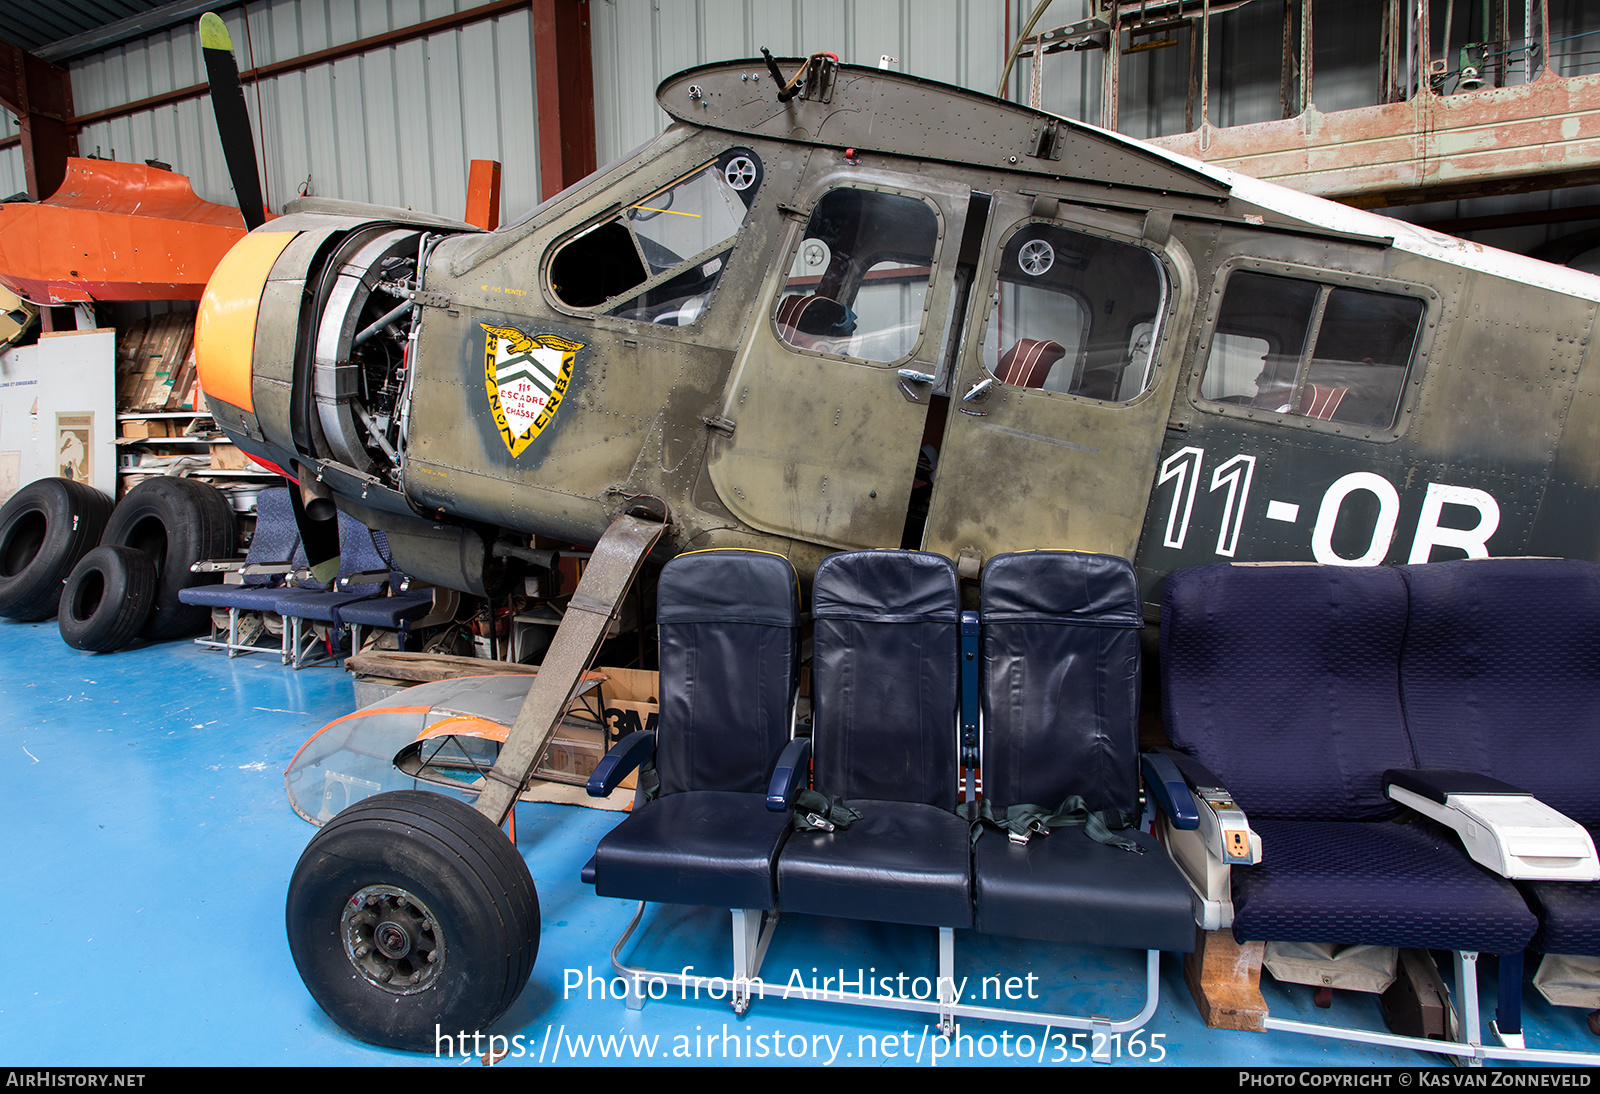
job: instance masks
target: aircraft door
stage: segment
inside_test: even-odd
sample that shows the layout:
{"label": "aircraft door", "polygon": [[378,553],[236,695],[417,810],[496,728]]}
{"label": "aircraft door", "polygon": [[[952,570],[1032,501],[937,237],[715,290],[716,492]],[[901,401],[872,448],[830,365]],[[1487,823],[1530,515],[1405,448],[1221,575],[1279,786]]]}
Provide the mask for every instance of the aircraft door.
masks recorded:
{"label": "aircraft door", "polygon": [[762,289],[763,307],[741,347],[713,433],[707,471],[724,505],[743,521],[761,530],[839,547],[899,546],[925,425],[934,394],[952,292],[955,256],[970,197],[966,188],[864,168],[847,173],[831,172],[813,187],[802,211],[795,211],[785,248]]}
{"label": "aircraft door", "polygon": [[1185,251],[1165,238],[1167,221],[1018,194],[996,194],[984,265],[978,275],[934,481],[924,547],[951,557],[980,560],[1006,551],[1039,548],[1075,549],[1133,558],[1177,381],[1194,282]]}

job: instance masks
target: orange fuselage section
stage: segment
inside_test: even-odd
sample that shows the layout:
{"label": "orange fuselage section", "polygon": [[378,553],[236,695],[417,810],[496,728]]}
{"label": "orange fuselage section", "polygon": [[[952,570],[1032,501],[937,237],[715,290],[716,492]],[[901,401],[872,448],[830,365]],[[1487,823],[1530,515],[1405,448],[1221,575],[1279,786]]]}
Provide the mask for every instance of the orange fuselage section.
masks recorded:
{"label": "orange fuselage section", "polygon": [[185,176],[145,165],[71,158],[64,183],[50,198],[38,203],[14,203],[0,206],[0,283],[38,305],[95,301],[200,299],[209,277],[223,256],[245,233],[239,210],[199,199]]}

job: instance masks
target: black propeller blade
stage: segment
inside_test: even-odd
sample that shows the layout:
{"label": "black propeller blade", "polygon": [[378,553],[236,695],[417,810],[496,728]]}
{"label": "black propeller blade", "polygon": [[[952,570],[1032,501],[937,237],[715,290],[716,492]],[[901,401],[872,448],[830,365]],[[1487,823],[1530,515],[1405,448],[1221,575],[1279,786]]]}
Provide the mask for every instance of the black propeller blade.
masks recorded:
{"label": "black propeller blade", "polygon": [[[228,169],[246,227],[252,231],[266,221],[257,161],[248,113],[230,38],[223,20],[214,13],[206,13],[198,23],[215,117]],[[340,558],[338,523],[332,504],[327,500],[313,499],[309,506],[299,490],[290,490],[293,512],[314,578],[328,583],[337,574]]]}
{"label": "black propeller blade", "polygon": [[252,230],[265,222],[264,206],[250,122],[228,31],[222,19],[214,13],[206,13],[200,20],[199,27],[210,92],[225,158],[246,228]]}

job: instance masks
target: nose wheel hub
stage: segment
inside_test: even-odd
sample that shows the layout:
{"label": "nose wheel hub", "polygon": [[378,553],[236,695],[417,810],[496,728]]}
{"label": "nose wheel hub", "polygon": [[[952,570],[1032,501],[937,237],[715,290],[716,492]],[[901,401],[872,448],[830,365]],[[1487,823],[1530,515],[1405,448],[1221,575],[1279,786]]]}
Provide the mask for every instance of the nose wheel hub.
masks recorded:
{"label": "nose wheel hub", "polygon": [[341,919],[341,933],[346,954],[354,968],[372,984],[394,994],[407,995],[427,989],[444,965],[445,940],[436,920],[423,903],[406,890],[388,886],[370,886],[351,896]]}

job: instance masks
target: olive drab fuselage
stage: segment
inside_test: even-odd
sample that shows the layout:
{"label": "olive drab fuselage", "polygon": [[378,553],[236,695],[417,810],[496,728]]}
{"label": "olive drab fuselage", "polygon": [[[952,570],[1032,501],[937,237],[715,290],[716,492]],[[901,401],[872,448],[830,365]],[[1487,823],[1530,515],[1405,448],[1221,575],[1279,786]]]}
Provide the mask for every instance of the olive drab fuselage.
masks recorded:
{"label": "olive drab fuselage", "polygon": [[674,122],[661,137],[494,232],[403,212],[311,200],[258,230],[289,235],[264,280],[209,289],[256,301],[248,381],[211,405],[240,447],[389,534],[398,566],[415,577],[479,593],[500,588],[534,535],[592,544],[617,515],[649,497],[670,515],[662,553],[735,545],[787,554],[805,572],[836,548],[918,546],[956,559],[966,575],[998,552],[1062,547],[1133,558],[1150,604],[1172,568],[1221,560],[1301,560],[1370,565],[1468,556],[1534,554],[1600,559],[1600,380],[1587,368],[1600,280],[1291,192],[982,94],[814,57],[798,95],[784,104],[760,62],[709,65],[666,80],[657,97]]}

